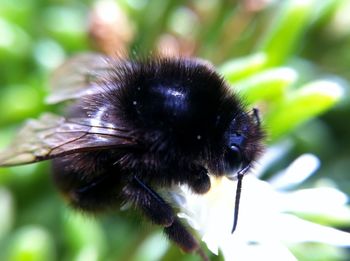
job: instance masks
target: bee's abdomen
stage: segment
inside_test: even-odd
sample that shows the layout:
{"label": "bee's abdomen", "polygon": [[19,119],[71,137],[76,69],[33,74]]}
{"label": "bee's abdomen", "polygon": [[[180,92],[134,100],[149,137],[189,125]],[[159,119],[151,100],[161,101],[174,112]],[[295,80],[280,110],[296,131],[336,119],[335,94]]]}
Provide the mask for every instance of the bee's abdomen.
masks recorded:
{"label": "bee's abdomen", "polygon": [[[74,154],[53,160],[53,178],[59,190],[70,204],[75,208],[90,212],[102,211],[104,209],[113,207],[119,204],[120,200],[120,190],[122,186],[122,182],[123,178],[121,172],[118,167],[110,165],[107,161],[103,163],[95,159],[103,159],[103,157],[96,157],[95,153],[81,153],[79,154]],[[107,164],[103,166],[98,164]]]}

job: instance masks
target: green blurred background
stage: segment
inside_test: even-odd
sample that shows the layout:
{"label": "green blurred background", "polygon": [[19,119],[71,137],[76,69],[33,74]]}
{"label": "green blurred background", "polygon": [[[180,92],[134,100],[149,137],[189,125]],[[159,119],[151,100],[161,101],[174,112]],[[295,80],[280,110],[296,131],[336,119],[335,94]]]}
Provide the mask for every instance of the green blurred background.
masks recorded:
{"label": "green blurred background", "polygon": [[[197,56],[213,62],[233,86],[246,98],[248,103],[260,108],[263,121],[269,135],[268,146],[287,140],[292,144],[283,158],[273,164],[264,174],[264,179],[288,165],[297,156],[308,151],[320,157],[322,167],[301,186],[312,187],[325,180],[350,195],[350,180],[347,173],[350,168],[350,106],[348,92],[348,82],[350,78],[350,1],[344,0],[305,1],[289,0],[284,1],[244,0],[239,1],[199,0],[182,1],[160,0],[83,1],[73,0],[0,0],[0,147],[8,145],[14,133],[25,119],[38,116],[45,111],[58,111],[56,107],[45,105],[44,99],[49,90],[48,82],[51,72],[66,59],[76,53],[92,50],[119,56],[141,56],[155,54]],[[111,213],[96,219],[87,218],[69,209],[58,195],[50,180],[48,162],[0,170],[0,260],[199,260],[195,255],[185,255],[166,241],[159,230],[131,213]],[[348,260],[346,250],[313,245],[305,251],[305,243],[293,248],[293,253],[301,260]],[[335,97],[313,91],[321,88],[319,80],[335,83],[344,87],[345,95]],[[344,230],[350,230],[350,220],[329,224]],[[312,84],[317,86],[306,94],[302,91]],[[289,67],[289,74],[281,73],[280,69]],[[222,260],[222,256],[216,257],[212,260]]]}

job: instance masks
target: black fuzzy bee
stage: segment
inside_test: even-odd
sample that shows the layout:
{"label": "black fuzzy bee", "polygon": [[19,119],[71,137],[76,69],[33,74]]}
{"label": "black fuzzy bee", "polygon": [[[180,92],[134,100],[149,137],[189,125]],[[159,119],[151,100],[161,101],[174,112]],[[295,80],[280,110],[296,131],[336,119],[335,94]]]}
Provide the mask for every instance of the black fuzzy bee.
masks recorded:
{"label": "black fuzzy bee", "polygon": [[121,202],[131,202],[154,223],[163,226],[166,235],[185,251],[191,252],[199,250],[199,244],[195,239],[179,221],[171,206],[153,189],[158,187],[167,188],[175,184],[187,184],[196,194],[206,193],[210,188],[210,180],[208,175],[238,177],[235,220],[232,233],[236,227],[240,189],[243,176],[250,168],[261,152],[263,135],[256,110],[247,112],[238,97],[230,91],[228,86],[209,63],[198,59],[176,58],[161,58],[133,61],[110,58],[92,54],[85,54],[72,59],[58,69],[52,80],[53,92],[47,101],[54,103],[70,100],[75,101],[65,117],[45,113],[39,120],[30,120],[21,130],[10,148],[0,154],[0,166],[8,166],[31,163],[44,160],[53,159],[53,177],[59,189],[73,206],[84,211],[100,211],[119,206]]}

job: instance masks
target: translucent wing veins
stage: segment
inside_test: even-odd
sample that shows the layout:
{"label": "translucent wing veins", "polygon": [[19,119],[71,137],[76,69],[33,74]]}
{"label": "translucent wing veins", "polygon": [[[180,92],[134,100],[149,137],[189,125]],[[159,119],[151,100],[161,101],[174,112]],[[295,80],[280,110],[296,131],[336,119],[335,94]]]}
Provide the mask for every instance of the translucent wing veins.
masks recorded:
{"label": "translucent wing veins", "polygon": [[119,59],[117,58],[113,59],[109,57],[93,53],[85,53],[76,56],[70,59],[60,66],[53,74],[50,80],[50,86],[52,87],[51,94],[46,98],[46,102],[50,104],[54,104],[65,101],[77,99],[81,98],[81,97],[95,94],[103,92],[103,83],[101,87],[101,82],[110,77],[110,75],[117,71],[121,73],[126,67],[131,66],[131,63],[126,60]]}
{"label": "translucent wing veins", "polygon": [[66,119],[63,117],[52,114],[46,113],[37,120],[29,120],[16,136],[14,141],[8,149],[0,153],[0,166],[8,166],[24,164],[40,161],[60,156],[77,152],[89,151],[98,149],[117,148],[121,148],[129,146],[136,145],[136,140],[132,138],[128,130],[122,128],[118,128],[109,123],[99,121],[92,124],[90,119],[86,118],[80,118]]}

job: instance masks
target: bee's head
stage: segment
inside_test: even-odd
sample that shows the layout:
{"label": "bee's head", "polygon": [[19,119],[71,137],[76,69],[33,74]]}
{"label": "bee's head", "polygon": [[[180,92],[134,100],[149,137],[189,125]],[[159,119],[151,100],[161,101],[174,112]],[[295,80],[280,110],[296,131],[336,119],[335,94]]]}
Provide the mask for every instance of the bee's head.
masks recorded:
{"label": "bee's head", "polygon": [[237,172],[250,166],[257,158],[261,154],[262,148],[262,141],[264,134],[261,128],[257,110],[255,108],[252,113],[247,113],[242,110],[237,113],[231,120],[223,135],[220,151],[220,160],[215,159],[215,164],[209,167],[214,174],[220,175],[235,176]]}
{"label": "bee's head", "polygon": [[249,113],[242,112],[234,117],[230,124],[228,129],[225,134],[225,140],[224,163],[224,172],[228,175],[234,175],[236,171],[242,170],[248,166],[254,161],[255,161],[260,154],[262,150],[262,139],[264,135],[260,125],[260,121],[259,119],[258,112],[255,108],[252,113],[248,114]]}

